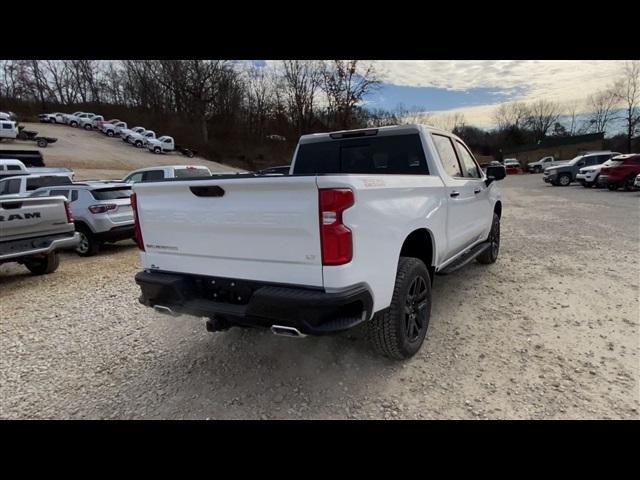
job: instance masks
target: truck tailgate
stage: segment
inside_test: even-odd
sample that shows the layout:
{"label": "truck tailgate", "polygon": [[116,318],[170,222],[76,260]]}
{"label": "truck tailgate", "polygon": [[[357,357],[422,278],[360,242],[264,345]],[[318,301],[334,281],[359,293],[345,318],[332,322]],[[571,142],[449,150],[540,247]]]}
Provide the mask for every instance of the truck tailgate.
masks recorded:
{"label": "truck tailgate", "polygon": [[67,223],[67,217],[64,205],[65,197],[17,197],[0,199],[0,241],[9,241],[19,238],[35,237],[67,232],[75,230],[73,224]]}
{"label": "truck tailgate", "polygon": [[315,176],[304,177],[279,177],[210,179],[195,181],[175,181],[151,183],[139,183],[134,186],[145,252],[142,256],[143,268],[148,269],[269,282],[322,287],[322,268],[318,213],[318,193]]}

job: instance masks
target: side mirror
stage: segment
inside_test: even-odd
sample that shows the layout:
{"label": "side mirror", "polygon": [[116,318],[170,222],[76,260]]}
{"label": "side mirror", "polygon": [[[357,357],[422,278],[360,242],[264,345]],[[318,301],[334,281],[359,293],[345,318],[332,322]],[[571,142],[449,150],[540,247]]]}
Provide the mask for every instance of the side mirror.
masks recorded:
{"label": "side mirror", "polygon": [[494,181],[501,180],[505,178],[506,174],[506,170],[504,166],[500,165],[494,166],[488,166],[486,170],[486,174],[487,178],[485,181],[486,186],[488,186]]}

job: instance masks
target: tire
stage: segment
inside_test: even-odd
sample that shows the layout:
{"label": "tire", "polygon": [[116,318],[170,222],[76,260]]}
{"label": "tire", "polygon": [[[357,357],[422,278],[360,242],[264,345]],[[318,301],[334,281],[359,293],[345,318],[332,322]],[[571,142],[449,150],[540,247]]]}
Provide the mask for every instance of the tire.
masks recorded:
{"label": "tire", "polygon": [[56,124],[57,122],[55,118],[51,118],[50,121],[50,123]]}
{"label": "tire", "polygon": [[161,148],[159,147],[154,147],[153,152],[156,154],[160,154],[161,152]]}
{"label": "tire", "polygon": [[542,172],[542,168],[540,166],[536,166],[535,168],[534,166],[534,173],[540,173]]}
{"label": "tire", "polygon": [[500,217],[494,212],[491,230],[488,239],[486,240],[490,242],[491,246],[476,258],[477,261],[482,264],[490,264],[495,263],[498,257],[500,245]]}
{"label": "tire", "polygon": [[86,124],[84,127],[85,130],[91,130],[92,128],[93,127],[89,124]]}
{"label": "tire", "polygon": [[194,153],[192,151],[188,150],[187,150],[186,154],[188,158],[192,158],[194,157]]}
{"label": "tire", "polygon": [[613,191],[615,191],[620,187],[616,184],[608,184],[607,186],[608,190]]}
{"label": "tire", "polygon": [[142,148],[143,144],[142,145],[142,141],[138,140],[136,141],[135,142],[135,146],[138,148]]}
{"label": "tire", "polygon": [[77,128],[78,123],[75,121],[71,121],[70,124],[70,126],[75,128],[76,126]]}
{"label": "tire", "polygon": [[625,191],[634,191],[635,189],[634,183],[636,175],[631,175],[625,180],[624,187]]}
{"label": "tire", "polygon": [[28,139],[27,135],[23,132],[19,132],[17,136],[18,139],[21,140],[26,140]]}
{"label": "tire", "polygon": [[80,242],[75,250],[79,256],[86,257],[95,255],[99,251],[100,247],[100,242],[96,240],[93,234],[88,228],[84,227],[75,228],[80,235]]}
{"label": "tire", "polygon": [[111,130],[107,130],[106,134],[108,135],[106,136],[112,137],[114,136],[114,132]]}
{"label": "tire", "polygon": [[571,176],[568,174],[561,174],[558,179],[558,184],[561,186],[568,186],[571,182]]}
{"label": "tire", "polygon": [[391,304],[388,308],[374,315],[367,325],[367,334],[369,342],[378,353],[390,358],[400,360],[407,359],[416,354],[422,345],[428,328],[431,310],[431,283],[429,273],[424,263],[420,259],[409,257],[400,257]]}
{"label": "tire", "polygon": [[58,253],[54,251],[50,253],[46,256],[41,258],[36,259],[32,259],[24,263],[26,267],[33,275],[40,275],[52,273],[58,268],[59,264],[59,258]]}
{"label": "tire", "polygon": [[37,146],[41,148],[46,148],[48,144],[47,140],[45,139],[38,139],[37,142]]}

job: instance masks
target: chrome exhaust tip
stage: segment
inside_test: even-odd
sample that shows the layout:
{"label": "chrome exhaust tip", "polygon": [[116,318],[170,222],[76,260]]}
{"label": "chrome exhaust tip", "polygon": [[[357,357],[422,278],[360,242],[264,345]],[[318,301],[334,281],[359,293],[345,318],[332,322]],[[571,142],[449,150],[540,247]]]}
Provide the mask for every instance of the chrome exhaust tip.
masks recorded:
{"label": "chrome exhaust tip", "polygon": [[271,332],[275,335],[301,338],[307,335],[302,334],[299,330],[293,327],[284,326],[276,325],[271,325]]}
{"label": "chrome exhaust tip", "polygon": [[160,313],[167,314],[173,316],[178,316],[181,315],[175,312],[170,308],[166,306],[160,305],[154,305],[153,307],[155,311],[159,312]]}

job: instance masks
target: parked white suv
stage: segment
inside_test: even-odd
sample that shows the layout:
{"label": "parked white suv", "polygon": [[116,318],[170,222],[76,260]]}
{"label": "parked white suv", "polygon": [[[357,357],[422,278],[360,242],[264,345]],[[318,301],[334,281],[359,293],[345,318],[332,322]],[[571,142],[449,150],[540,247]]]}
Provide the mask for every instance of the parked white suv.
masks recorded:
{"label": "parked white suv", "polygon": [[79,234],[79,242],[75,252],[82,256],[90,256],[96,254],[104,243],[132,239],[134,234],[134,227],[133,216],[130,199],[131,191],[131,186],[119,183],[90,182],[59,186],[42,188],[32,192],[31,197],[54,196],[62,196],[66,197],[70,205],[76,229]]}
{"label": "parked white suv", "polygon": [[598,187],[598,178],[600,174],[602,167],[608,166],[612,163],[611,158],[602,164],[594,165],[580,168],[579,172],[576,176],[576,181],[582,184],[585,188]]}
{"label": "parked white suv", "polygon": [[506,175],[504,166],[488,166],[486,176],[463,141],[449,132],[423,125],[405,125],[301,136],[289,175],[230,175],[210,178],[134,184],[132,202],[136,218],[136,239],[141,251],[142,271],[135,276],[142,292],[140,302],[160,312],[208,317],[207,330],[216,331],[235,326],[266,327],[276,334],[296,337],[340,332],[363,323],[376,350],[398,360],[416,354],[426,335],[431,309],[431,286],[435,274],[449,273],[476,259],[483,264],[495,263],[499,254],[502,205],[495,181]]}

